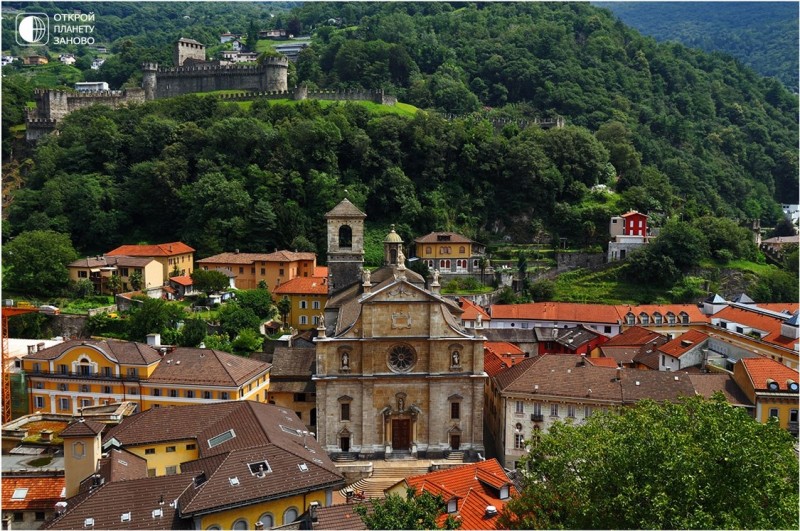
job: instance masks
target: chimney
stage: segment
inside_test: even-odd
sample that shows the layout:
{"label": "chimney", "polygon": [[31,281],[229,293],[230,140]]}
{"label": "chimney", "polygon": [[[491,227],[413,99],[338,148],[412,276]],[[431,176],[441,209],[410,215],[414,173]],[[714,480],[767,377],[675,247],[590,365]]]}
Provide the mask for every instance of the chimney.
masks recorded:
{"label": "chimney", "polygon": [[43,342],[39,342],[36,346],[37,352],[43,350],[45,347],[45,343]]}
{"label": "chimney", "polygon": [[235,249],[235,254],[239,254],[239,249],[237,249],[239,248]]}
{"label": "chimney", "polygon": [[622,376],[622,368],[620,367],[619,366],[616,370],[616,381],[620,381]]}
{"label": "chimney", "polygon": [[497,510],[495,506],[493,505],[488,505],[485,510],[485,515],[489,517],[491,517],[497,515]]}
{"label": "chimney", "polygon": [[319,506],[318,502],[315,501],[310,503],[309,508],[309,515],[312,523],[313,522],[317,522],[318,520],[318,516],[317,511]]}
{"label": "chimney", "polygon": [[35,351],[36,347],[35,345],[28,345],[27,347],[27,351],[28,355],[29,355],[33,354],[36,350]]}

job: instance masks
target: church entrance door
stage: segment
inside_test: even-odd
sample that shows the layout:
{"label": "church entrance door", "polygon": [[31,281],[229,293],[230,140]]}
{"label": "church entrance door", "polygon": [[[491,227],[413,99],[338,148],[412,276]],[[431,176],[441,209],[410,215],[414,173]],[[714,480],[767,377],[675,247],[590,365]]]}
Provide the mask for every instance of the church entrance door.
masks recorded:
{"label": "church entrance door", "polygon": [[411,439],[411,423],[410,419],[396,419],[392,421],[392,448],[395,450],[404,451],[409,450]]}
{"label": "church entrance door", "polygon": [[460,435],[452,434],[450,436],[450,444],[451,450],[457,451],[460,447]]}

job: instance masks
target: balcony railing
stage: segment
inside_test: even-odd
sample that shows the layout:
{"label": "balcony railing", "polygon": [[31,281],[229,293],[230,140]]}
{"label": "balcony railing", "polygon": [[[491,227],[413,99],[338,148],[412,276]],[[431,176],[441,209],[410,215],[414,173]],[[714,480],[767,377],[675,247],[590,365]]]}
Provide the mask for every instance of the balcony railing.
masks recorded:
{"label": "balcony railing", "polygon": [[56,371],[43,371],[26,371],[26,375],[29,377],[45,377],[52,378],[75,379],[113,380],[118,381],[139,381],[141,378],[137,375],[108,375],[101,373],[66,372]]}
{"label": "balcony railing", "polygon": [[541,414],[531,414],[530,419],[534,422],[542,422],[543,420],[543,415]]}

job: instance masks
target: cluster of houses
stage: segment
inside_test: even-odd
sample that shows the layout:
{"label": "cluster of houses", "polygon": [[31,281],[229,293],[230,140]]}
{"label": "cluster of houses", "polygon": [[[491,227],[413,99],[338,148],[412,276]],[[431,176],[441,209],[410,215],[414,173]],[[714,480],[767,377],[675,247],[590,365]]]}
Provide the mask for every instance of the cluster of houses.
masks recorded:
{"label": "cluster of houses", "polygon": [[[758,422],[775,422],[797,436],[800,332],[798,304],[779,303],[757,304],[744,294],[729,300],[714,294],[701,304],[619,305],[544,303],[481,306],[469,298],[442,296],[439,276],[471,274],[481,267],[482,245],[455,233],[437,232],[417,238],[408,249],[393,228],[384,239],[384,264],[375,270],[364,269],[364,213],[345,199],[327,214],[328,267],[317,266],[314,253],[279,251],[268,253],[229,252],[193,261],[193,249],[179,242],[146,246],[126,246],[69,265],[71,278],[91,280],[99,290],[107,290],[110,275],[119,275],[125,289],[136,286],[154,296],[180,296],[171,286],[185,282],[190,290],[193,267],[225,272],[234,287],[252,289],[265,282],[275,297],[291,300],[290,322],[299,332],[272,350],[245,358],[219,351],[104,339],[76,340],[31,347],[21,360],[30,415],[4,426],[4,454],[20,456],[58,444],[63,450],[63,472],[48,475],[3,474],[3,507],[12,527],[56,529],[239,529],[283,527],[297,529],[365,529],[353,507],[370,501],[357,489],[375,479],[380,462],[427,464],[369,494],[404,493],[407,487],[443,496],[443,517],[458,517],[466,529],[493,529],[505,503],[518,493],[512,474],[530,445],[559,421],[580,423],[597,412],[634,405],[641,400],[674,401],[682,397],[722,395],[732,407],[742,408]],[[435,270],[428,280],[406,267],[405,250]],[[30,443],[33,423],[63,422],[58,430],[38,430],[36,446]]]}

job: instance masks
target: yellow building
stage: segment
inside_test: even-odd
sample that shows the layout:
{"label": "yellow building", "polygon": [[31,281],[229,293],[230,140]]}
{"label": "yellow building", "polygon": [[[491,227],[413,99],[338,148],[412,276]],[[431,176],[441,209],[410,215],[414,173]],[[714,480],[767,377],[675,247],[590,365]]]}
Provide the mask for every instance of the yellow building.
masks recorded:
{"label": "yellow building", "polygon": [[311,277],[315,275],[316,257],[315,253],[305,252],[278,251],[271,253],[241,253],[237,251],[233,252],[226,252],[198,260],[197,265],[205,270],[223,269],[235,275],[235,287],[239,289],[255,289],[262,280],[267,284],[268,289],[273,290],[280,285],[297,277]]}
{"label": "yellow building", "polygon": [[485,249],[484,245],[474,241],[460,234],[449,232],[433,232],[414,240],[416,256],[425,263],[431,270],[435,269],[445,273],[461,273],[480,272],[480,260],[484,255]]}
{"label": "yellow building", "polygon": [[152,408],[222,401],[252,400],[266,403],[269,384],[269,364],[210,349],[180,348],[159,350],[141,343],[111,340],[73,340],[26,355],[22,360],[22,367],[27,376],[30,410],[45,413],[78,414],[80,408],[123,401],[137,402],[140,412]]}
{"label": "yellow building", "polygon": [[310,431],[316,432],[317,415],[316,402],[316,390],[312,378],[316,361],[315,348],[276,347],[272,359],[272,365],[270,373],[270,386],[268,394],[268,402],[283,407],[292,411],[303,421]]}
{"label": "yellow building", "polygon": [[777,417],[781,427],[798,436],[798,383],[800,379],[797,370],[788,367],[772,359],[761,357],[755,358],[743,358],[734,365],[733,377],[738,386],[755,405],[755,419],[764,424],[772,417]]}
{"label": "yellow building", "polygon": [[[305,426],[287,408],[245,401],[172,408],[152,409],[125,419],[119,425],[96,434],[96,441],[102,440],[102,450],[93,445],[79,458],[93,464],[87,476],[77,479],[67,477],[67,484],[79,484],[80,503],[72,503],[68,498],[65,513],[45,525],[45,529],[82,529],[90,518],[94,529],[253,529],[259,521],[267,529],[291,523],[314,504],[322,508],[333,503],[333,491],[344,486],[343,477]],[[65,453],[66,470],[78,470],[67,463],[76,457]],[[91,430],[72,428],[84,437]],[[77,474],[84,474],[88,468],[83,466]]]}
{"label": "yellow building", "polygon": [[297,277],[281,285],[273,291],[273,296],[276,302],[283,298],[288,298],[291,303],[291,309],[287,317],[287,324],[299,330],[305,330],[316,328],[319,323],[319,318],[323,314],[327,299],[328,291],[327,278],[309,277]]}
{"label": "yellow building", "polygon": [[123,245],[107,253],[106,256],[124,256],[146,258],[150,258],[154,259],[161,264],[163,272],[163,278],[168,279],[177,269],[178,275],[190,275],[194,269],[194,249],[182,242],[171,242],[168,243],[152,245]]}
{"label": "yellow building", "polygon": [[162,264],[153,258],[143,257],[117,256],[104,255],[106,256],[89,257],[72,262],[68,266],[70,280],[74,281],[89,280],[94,284],[96,293],[112,293],[108,282],[113,275],[120,276],[120,292],[133,291],[130,275],[139,274],[141,283],[141,290],[162,286],[167,279],[164,275]]}

